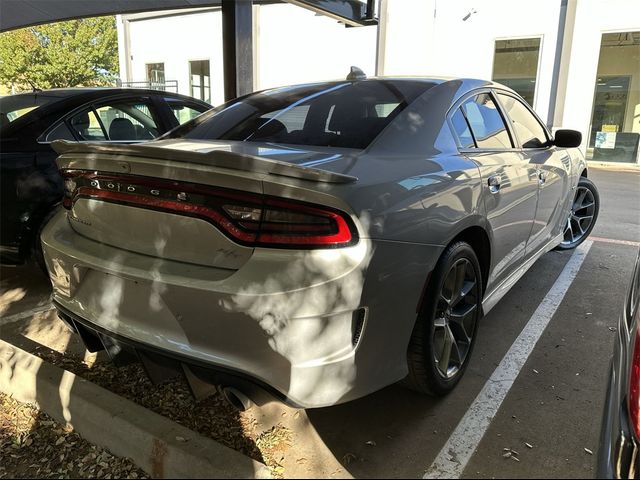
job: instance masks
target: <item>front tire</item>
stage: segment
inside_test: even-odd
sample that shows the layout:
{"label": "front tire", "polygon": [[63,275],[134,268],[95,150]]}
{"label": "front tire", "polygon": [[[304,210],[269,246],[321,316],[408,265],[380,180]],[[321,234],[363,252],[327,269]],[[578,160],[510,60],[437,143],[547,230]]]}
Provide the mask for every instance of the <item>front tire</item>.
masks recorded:
{"label": "front tire", "polygon": [[559,250],[567,250],[576,248],[579,245],[588,237],[595,225],[599,211],[599,195],[595,184],[590,180],[585,177],[581,177],[578,183],[572,204],[571,209],[564,228],[564,238],[557,248]]}
{"label": "front tire", "polygon": [[407,357],[409,373],[404,382],[406,386],[417,391],[437,396],[447,395],[457,385],[466,370],[476,338],[478,324],[481,314],[482,290],[482,278],[480,266],[473,248],[465,242],[459,241],[449,246],[438,261],[427,290],[422,311],[419,315],[410,340]]}

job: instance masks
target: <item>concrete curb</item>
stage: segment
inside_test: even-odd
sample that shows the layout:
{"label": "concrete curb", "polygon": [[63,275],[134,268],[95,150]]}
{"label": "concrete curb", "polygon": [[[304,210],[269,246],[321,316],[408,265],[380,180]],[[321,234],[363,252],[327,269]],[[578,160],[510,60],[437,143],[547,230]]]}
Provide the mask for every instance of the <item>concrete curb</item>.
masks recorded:
{"label": "concrete curb", "polygon": [[601,162],[587,161],[587,165],[589,169],[610,170],[614,171],[629,172],[640,172],[640,164],[626,163],[605,162]]}
{"label": "concrete curb", "polygon": [[69,372],[52,365],[0,339],[0,391],[13,396],[18,401],[35,404],[61,424],[71,424],[78,434],[93,444],[106,448],[115,455],[129,458],[138,466],[155,478],[271,478],[266,466],[172,421]]}

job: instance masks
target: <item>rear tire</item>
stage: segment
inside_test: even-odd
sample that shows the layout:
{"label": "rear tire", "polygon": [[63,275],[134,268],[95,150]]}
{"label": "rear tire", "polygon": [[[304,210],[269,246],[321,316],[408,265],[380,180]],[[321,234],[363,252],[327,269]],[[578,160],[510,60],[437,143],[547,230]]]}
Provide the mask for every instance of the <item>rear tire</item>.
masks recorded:
{"label": "rear tire", "polygon": [[405,386],[422,393],[438,396],[442,396],[451,392],[463,376],[469,362],[475,341],[482,305],[482,277],[479,262],[474,250],[468,243],[460,241],[449,246],[442,255],[433,272],[426,293],[422,310],[417,319],[410,341],[407,356],[409,373],[404,382]]}
{"label": "rear tire", "polygon": [[564,226],[564,240],[555,248],[558,250],[568,250],[576,248],[579,245],[588,237],[596,223],[599,211],[599,196],[598,191],[594,183],[585,177],[581,177],[578,183],[574,197],[572,201],[571,210]]}

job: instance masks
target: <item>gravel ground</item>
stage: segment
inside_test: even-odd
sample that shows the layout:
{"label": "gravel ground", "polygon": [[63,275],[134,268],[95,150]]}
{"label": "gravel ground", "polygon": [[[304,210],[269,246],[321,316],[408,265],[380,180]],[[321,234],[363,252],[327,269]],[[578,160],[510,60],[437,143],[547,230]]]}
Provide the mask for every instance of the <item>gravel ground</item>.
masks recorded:
{"label": "gravel ground", "polygon": [[283,461],[286,453],[292,444],[292,432],[280,423],[265,431],[259,431],[257,420],[251,415],[251,411],[239,412],[229,406],[222,396],[216,393],[199,402],[195,401],[185,380],[180,378],[154,386],[148,378],[140,364],[134,364],[124,367],[115,367],[110,361],[99,361],[92,363],[71,355],[65,355],[42,346],[32,353],[59,367],[72,372],[115,393],[135,402],[184,426],[266,464],[274,477],[281,477],[284,473]]}
{"label": "gravel ground", "polygon": [[32,405],[21,403],[0,392],[0,478],[99,478],[103,479],[118,478],[149,478],[144,471],[138,468],[129,460],[113,456],[107,451],[84,440],[70,428],[62,426]]}

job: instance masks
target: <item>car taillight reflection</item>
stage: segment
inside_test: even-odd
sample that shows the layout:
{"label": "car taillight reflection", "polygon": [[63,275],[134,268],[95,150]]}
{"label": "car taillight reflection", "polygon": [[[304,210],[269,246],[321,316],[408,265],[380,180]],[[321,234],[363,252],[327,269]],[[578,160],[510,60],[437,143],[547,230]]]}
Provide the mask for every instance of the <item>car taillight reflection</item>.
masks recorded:
{"label": "car taillight reflection", "polygon": [[285,199],[269,197],[257,194],[203,185],[130,175],[118,175],[80,170],[63,170],[65,193],[63,201],[64,208],[71,209],[78,198],[87,198],[199,218],[210,222],[231,239],[243,245],[282,248],[334,248],[354,245],[359,240],[352,219],[346,213],[327,207]]}

